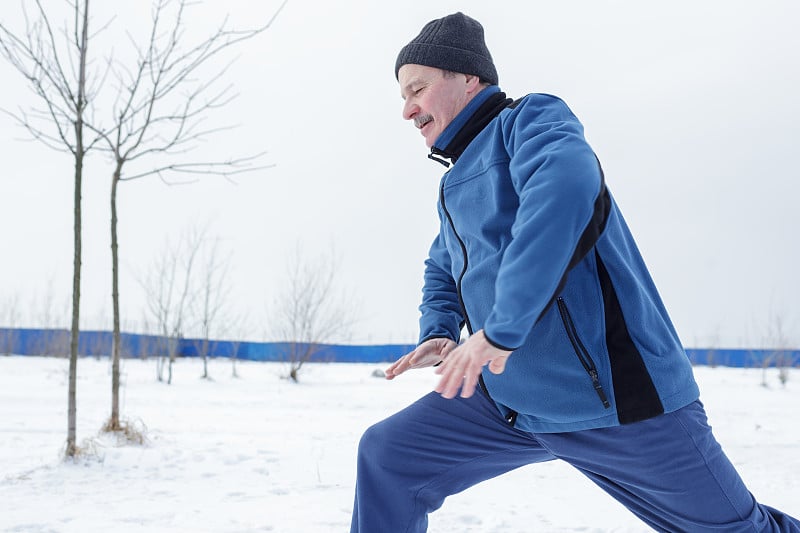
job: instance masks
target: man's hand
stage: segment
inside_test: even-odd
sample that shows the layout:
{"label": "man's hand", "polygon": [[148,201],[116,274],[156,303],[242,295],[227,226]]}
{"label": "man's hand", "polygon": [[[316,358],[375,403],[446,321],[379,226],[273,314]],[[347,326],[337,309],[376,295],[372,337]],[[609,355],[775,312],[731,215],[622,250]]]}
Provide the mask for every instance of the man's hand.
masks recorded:
{"label": "man's hand", "polygon": [[386,379],[390,380],[406,371],[406,370],[433,366],[444,360],[447,355],[458,345],[453,340],[445,338],[434,338],[426,341],[421,344],[414,350],[403,356],[385,370]]}
{"label": "man's hand", "polygon": [[482,329],[471,336],[463,344],[452,350],[446,360],[436,369],[436,373],[442,376],[435,390],[445,398],[450,399],[455,397],[460,388],[462,398],[469,398],[474,392],[483,366],[489,364],[489,370],[496,375],[504,371],[507,358],[513,352],[498,349],[486,340]]}

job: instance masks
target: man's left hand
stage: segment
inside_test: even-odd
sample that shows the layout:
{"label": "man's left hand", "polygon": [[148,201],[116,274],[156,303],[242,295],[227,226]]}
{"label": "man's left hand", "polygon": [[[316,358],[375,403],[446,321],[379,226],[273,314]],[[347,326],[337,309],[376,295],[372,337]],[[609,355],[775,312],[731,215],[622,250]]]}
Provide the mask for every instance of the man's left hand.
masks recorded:
{"label": "man's left hand", "polygon": [[496,375],[504,371],[507,358],[512,352],[499,349],[488,342],[482,330],[480,330],[467,339],[463,344],[452,350],[442,364],[436,368],[436,373],[442,376],[434,390],[447,399],[454,398],[460,389],[462,398],[468,398],[474,393],[483,366],[489,364],[489,370]]}

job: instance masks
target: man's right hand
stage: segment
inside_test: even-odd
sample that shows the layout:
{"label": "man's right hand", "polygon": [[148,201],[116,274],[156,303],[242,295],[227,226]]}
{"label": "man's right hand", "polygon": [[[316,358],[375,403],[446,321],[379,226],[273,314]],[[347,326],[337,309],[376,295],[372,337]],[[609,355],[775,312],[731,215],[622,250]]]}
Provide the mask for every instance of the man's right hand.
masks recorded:
{"label": "man's right hand", "polygon": [[433,366],[444,360],[451,351],[458,346],[453,340],[445,338],[434,338],[426,341],[419,345],[416,349],[401,357],[389,367],[385,371],[386,379],[390,380],[408,370]]}

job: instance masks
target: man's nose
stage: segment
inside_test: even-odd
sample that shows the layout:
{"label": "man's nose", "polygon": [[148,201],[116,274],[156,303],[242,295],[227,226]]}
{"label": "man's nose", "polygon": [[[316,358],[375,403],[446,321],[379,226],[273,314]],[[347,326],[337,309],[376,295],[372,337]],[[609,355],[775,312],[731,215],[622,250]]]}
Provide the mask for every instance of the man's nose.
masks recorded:
{"label": "man's nose", "polygon": [[419,107],[415,104],[407,100],[406,101],[403,106],[402,115],[404,120],[409,120],[413,119],[415,115],[419,112]]}

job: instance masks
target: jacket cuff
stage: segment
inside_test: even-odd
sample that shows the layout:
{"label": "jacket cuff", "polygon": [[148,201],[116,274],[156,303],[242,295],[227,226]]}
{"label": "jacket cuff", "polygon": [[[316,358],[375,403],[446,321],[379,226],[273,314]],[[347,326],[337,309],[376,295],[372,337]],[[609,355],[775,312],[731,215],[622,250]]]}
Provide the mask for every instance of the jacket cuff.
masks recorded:
{"label": "jacket cuff", "polygon": [[515,350],[520,347],[516,347],[514,348],[505,346],[494,341],[492,339],[486,332],[484,329],[484,336],[487,341],[490,344],[494,347],[504,351],[508,351],[510,352]]}
{"label": "jacket cuff", "polygon": [[458,343],[458,340],[453,340],[450,336],[444,335],[430,335],[420,340],[417,344],[417,346],[418,346],[430,340],[439,338],[451,340],[454,342]]}

